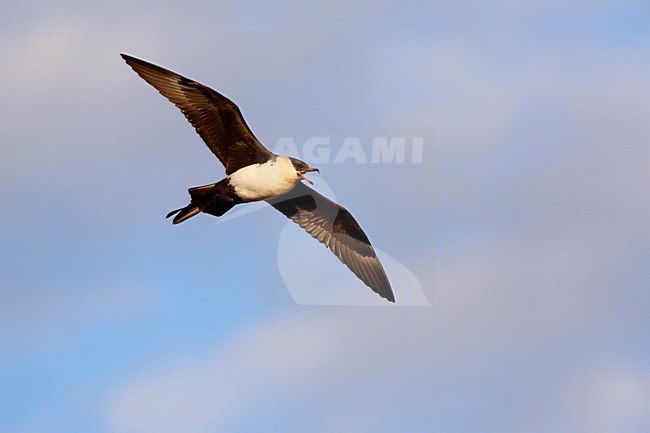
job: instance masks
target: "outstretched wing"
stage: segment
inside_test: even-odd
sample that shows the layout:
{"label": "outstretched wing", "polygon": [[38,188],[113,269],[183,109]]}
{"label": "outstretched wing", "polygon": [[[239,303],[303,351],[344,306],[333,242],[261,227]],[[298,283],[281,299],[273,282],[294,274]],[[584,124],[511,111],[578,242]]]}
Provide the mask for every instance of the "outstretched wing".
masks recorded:
{"label": "outstretched wing", "polygon": [[368,238],[352,215],[344,208],[300,182],[291,191],[281,196],[267,200],[272,206],[303,228],[313,237],[328,248],[360,279],[374,291],[387,300],[395,302],[394,294],[385,272]]}
{"label": "outstretched wing", "polygon": [[227,174],[231,174],[240,168],[253,164],[265,162],[274,155],[259,142],[245,122],[240,110],[232,101],[208,87],[163,68],[125,54],[120,54],[126,62],[140,76],[179,108],[210,149],[225,166]]}

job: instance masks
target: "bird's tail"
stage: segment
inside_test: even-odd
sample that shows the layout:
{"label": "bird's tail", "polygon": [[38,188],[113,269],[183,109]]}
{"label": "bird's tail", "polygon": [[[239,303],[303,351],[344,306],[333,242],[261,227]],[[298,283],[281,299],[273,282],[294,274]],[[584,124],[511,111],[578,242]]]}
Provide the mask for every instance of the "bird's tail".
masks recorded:
{"label": "bird's tail", "polygon": [[200,208],[193,203],[190,203],[189,205],[183,208],[180,208],[172,211],[167,214],[166,218],[170,218],[171,216],[176,215],[173,220],[173,224],[178,224],[192,217],[201,212]]}
{"label": "bird's tail", "polygon": [[188,189],[191,199],[191,203],[185,207],[177,209],[168,213],[166,218],[176,215],[173,220],[173,224],[178,224],[192,217],[201,212],[204,212],[216,216],[221,216],[224,214],[239,202],[236,197],[231,196],[227,178],[217,183],[195,187]]}
{"label": "bird's tail", "polygon": [[216,184],[212,184],[190,188],[189,190],[191,198],[190,204],[184,207],[172,211],[167,214],[166,219],[176,215],[173,220],[173,224],[178,224],[192,217],[201,212],[203,206],[198,206],[205,201],[206,197]]}

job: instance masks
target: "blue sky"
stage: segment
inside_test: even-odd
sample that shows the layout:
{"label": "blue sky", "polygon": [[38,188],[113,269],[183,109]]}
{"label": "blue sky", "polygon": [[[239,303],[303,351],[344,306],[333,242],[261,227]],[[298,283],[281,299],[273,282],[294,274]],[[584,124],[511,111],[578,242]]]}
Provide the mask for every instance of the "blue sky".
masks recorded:
{"label": "blue sky", "polygon": [[[650,430],[649,308],[650,134],[650,6],[644,1],[465,1],[455,2],[158,2],[4,2],[0,7],[0,141],[0,195],[3,205],[0,228],[0,432],[281,432],[640,433]],[[347,270],[317,244],[271,209],[258,210],[220,224],[206,215],[174,227],[162,216],[187,202],[186,188],[221,179],[223,170],[177,110],[134,74],[119,57],[120,51],[148,59],[203,82],[236,100],[256,135],[271,148],[282,137],[331,137],[333,152],[345,137],[416,136],[425,139],[422,164],[323,164],[316,185],[352,210],[379,249],[411,274],[396,283],[397,300],[417,283],[431,306],[333,306],[300,304],[295,293],[316,295],[320,304],[373,296]],[[290,251],[293,241],[327,281],[300,266],[290,280],[282,275],[293,262],[278,262],[278,251]]]}

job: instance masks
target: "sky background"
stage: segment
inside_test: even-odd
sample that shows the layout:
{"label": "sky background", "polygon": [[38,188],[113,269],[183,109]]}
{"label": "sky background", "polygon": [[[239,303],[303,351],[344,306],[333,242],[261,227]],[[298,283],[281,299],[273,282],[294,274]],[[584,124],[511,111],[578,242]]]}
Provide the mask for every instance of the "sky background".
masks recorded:
{"label": "sky background", "polygon": [[[495,1],[135,2],[37,2],[4,0],[0,5],[0,201],[0,433],[344,432],[538,433],[647,433],[650,429],[650,111],[650,4],[646,1]],[[337,303],[337,296],[374,296],[327,253],[283,279],[277,251],[294,251],[296,257],[326,250],[270,208],[219,223],[204,214],[175,227],[163,215],[187,202],[186,188],[219,180],[224,171],[178,111],[122,62],[120,51],[149,60],[207,84],[236,101],[256,135],[271,148],[282,137],[331,137],[333,152],[346,136],[360,137],[365,146],[374,136],[421,136],[424,141],[422,164],[322,164],[315,188],[331,193],[357,217],[376,246],[411,275],[394,285],[398,300],[416,284],[431,306],[334,306],[298,304],[291,287],[320,294],[317,303]]]}

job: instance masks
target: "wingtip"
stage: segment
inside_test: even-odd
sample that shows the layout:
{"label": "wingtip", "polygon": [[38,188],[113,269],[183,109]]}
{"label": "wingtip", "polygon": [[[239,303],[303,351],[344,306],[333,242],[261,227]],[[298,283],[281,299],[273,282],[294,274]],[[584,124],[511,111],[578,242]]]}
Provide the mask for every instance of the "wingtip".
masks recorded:
{"label": "wingtip", "polygon": [[396,299],[391,286],[389,284],[385,286],[378,286],[368,285],[372,290],[382,298],[392,303],[396,303]]}
{"label": "wingtip", "polygon": [[396,301],[394,293],[390,283],[384,273],[385,280],[380,284],[375,286],[369,285],[377,294],[391,303],[395,303]]}
{"label": "wingtip", "polygon": [[135,57],[125,53],[120,53],[120,55],[125,62],[130,65],[134,64],[132,63],[142,62],[141,60]]}
{"label": "wingtip", "polygon": [[[396,303],[396,299],[392,287],[384,270],[380,263],[377,257],[377,262],[381,270],[381,275],[379,278],[379,282],[375,280],[375,284],[367,284],[369,287],[383,298],[392,303]],[[383,278],[380,277],[383,276]]]}

